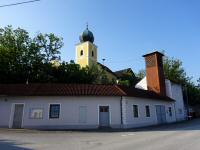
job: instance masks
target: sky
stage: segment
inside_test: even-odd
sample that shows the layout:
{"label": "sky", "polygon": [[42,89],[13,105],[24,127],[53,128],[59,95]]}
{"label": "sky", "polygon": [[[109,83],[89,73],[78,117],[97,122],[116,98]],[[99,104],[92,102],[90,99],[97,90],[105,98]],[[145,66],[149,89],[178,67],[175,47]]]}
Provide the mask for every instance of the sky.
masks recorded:
{"label": "sky", "polygon": [[[46,33],[53,33],[60,37],[63,37],[64,46],[61,51],[61,59],[64,61],[75,60],[75,44],[79,43],[79,35],[85,30],[87,21],[89,25],[89,29],[93,32],[95,39],[94,43],[98,46],[98,61],[102,63],[102,58],[106,59],[104,64],[114,71],[130,67],[134,72],[138,72],[141,69],[145,69],[145,64],[142,55],[156,50],[161,51],[165,50],[165,55],[179,59],[183,62],[183,66],[189,76],[193,77],[193,81],[200,77],[200,72],[199,68],[200,64],[200,0],[116,0],[42,0],[39,2],[31,3],[22,5],[0,8],[0,27],[11,25],[15,28],[20,27],[26,29],[32,37],[39,32]],[[24,0],[1,0],[0,5],[8,4],[12,3],[26,1]]]}

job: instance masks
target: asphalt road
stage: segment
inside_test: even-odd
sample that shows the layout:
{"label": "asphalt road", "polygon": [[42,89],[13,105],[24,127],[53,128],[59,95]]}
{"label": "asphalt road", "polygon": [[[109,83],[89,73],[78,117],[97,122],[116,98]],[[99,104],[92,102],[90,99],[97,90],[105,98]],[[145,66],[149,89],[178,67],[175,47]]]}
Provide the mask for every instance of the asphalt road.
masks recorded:
{"label": "asphalt road", "polygon": [[192,121],[181,123],[162,126],[152,127],[147,128],[130,130],[126,131],[44,131],[22,130],[18,130],[0,129],[0,150],[200,150],[200,118]]}

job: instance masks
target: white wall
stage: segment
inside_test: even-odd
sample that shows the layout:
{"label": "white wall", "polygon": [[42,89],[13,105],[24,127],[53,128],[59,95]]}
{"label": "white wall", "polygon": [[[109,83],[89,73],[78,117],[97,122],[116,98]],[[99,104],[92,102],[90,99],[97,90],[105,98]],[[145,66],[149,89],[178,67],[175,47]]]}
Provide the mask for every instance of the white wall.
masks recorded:
{"label": "white wall", "polygon": [[0,98],[0,127],[8,127],[9,123],[10,116],[11,110],[11,103],[7,102],[5,102],[5,98],[1,97]]}
{"label": "white wall", "polygon": [[[174,107],[174,102],[168,102],[156,100],[147,99],[143,98],[128,97],[124,97],[123,100],[125,104],[126,102],[126,119],[124,119],[125,121],[125,128],[139,127],[144,126],[153,125],[157,124],[157,120],[156,111],[155,105],[164,105],[166,110],[166,119],[168,123],[176,121]],[[138,118],[134,118],[133,113],[133,105],[138,105],[139,112],[139,116]],[[146,105],[149,105],[150,107],[150,117],[146,117],[146,113],[145,108]],[[168,107],[171,107],[172,109],[172,117],[169,116]]]}
{"label": "white wall", "polygon": [[[3,101],[3,98],[0,98],[0,126],[8,126],[9,124],[9,119],[11,119],[10,123],[12,123],[12,118],[13,114],[11,112],[11,107],[13,103],[24,103],[25,105],[23,121],[23,127],[28,128],[97,128],[98,126],[98,106],[101,105],[109,105],[110,107],[110,111],[111,127],[116,128],[114,127],[119,127],[121,123],[121,118],[120,103],[121,97],[54,97],[50,96],[52,97],[9,97],[7,102]],[[54,104],[58,103],[61,104],[61,108],[60,117],[59,119],[49,119],[49,105],[50,103]],[[30,110],[33,108],[38,108],[43,109],[43,119],[31,119],[30,116]],[[81,106],[87,106],[87,122],[85,123],[79,123],[79,107]]]}
{"label": "white wall", "polygon": [[146,77],[145,77],[135,85],[135,88],[146,90],[147,90],[147,84]]}
{"label": "white wall", "polygon": [[[98,108],[99,105],[110,105],[110,122],[112,128],[121,128],[121,107],[120,105],[121,97],[56,97],[50,96],[52,97],[8,97],[6,102],[1,96],[0,101],[0,126],[4,127],[8,127],[10,122],[10,128],[12,124],[12,118],[13,114],[12,109],[12,104],[17,103],[24,103],[25,105],[23,121],[23,127],[28,128],[44,128],[75,129],[82,128],[80,129],[89,128],[97,128],[99,119],[98,118],[99,111]],[[129,97],[123,97],[122,106],[122,110],[123,114],[122,115],[124,126],[125,128],[145,126],[157,124],[157,119],[156,114],[155,105],[166,105],[167,122],[174,122],[175,120],[174,102],[169,102],[147,99],[143,98]],[[61,106],[60,119],[49,119],[49,103],[55,104],[59,103]],[[43,119],[30,119],[30,110],[34,108],[43,109]],[[87,106],[87,110],[86,123],[79,123],[79,106]],[[139,118],[133,118],[133,105],[138,105],[139,109]],[[145,113],[145,108],[146,104],[150,106],[150,112],[151,116],[148,118]],[[172,107],[173,117],[169,117],[168,107]]]}
{"label": "white wall", "polygon": [[185,108],[184,104],[183,95],[182,86],[178,84],[174,83],[169,80],[166,79],[166,92],[167,96],[171,98],[176,100],[175,103],[176,111],[176,115],[177,121],[180,121],[185,120],[186,116],[185,115]]}
{"label": "white wall", "polygon": [[172,93],[172,88],[171,81],[167,79],[165,80],[166,90],[166,95],[171,98],[173,98]]}
{"label": "white wall", "polygon": [[[177,121],[181,121],[186,119],[185,112],[184,102],[183,97],[182,86],[178,84],[176,84],[167,79],[165,80],[166,88],[166,95],[171,98],[175,100],[175,105],[176,109],[175,109]],[[147,84],[146,77],[141,80],[141,81],[137,83],[135,87],[140,89],[147,90]]]}
{"label": "white wall", "polygon": [[180,121],[185,120],[186,116],[185,115],[185,110],[183,96],[182,88],[181,86],[177,84],[171,83],[172,84],[171,89],[172,87],[172,98],[176,100],[175,104],[176,108],[176,115],[177,121]]}

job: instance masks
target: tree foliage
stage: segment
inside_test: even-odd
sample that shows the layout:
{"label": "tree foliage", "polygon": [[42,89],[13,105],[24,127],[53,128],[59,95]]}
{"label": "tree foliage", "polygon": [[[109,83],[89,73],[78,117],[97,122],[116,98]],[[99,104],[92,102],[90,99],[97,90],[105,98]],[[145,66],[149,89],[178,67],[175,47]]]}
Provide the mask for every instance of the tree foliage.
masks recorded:
{"label": "tree foliage", "polygon": [[146,71],[143,69],[139,70],[139,71],[136,75],[137,78],[142,79],[146,76]]}
{"label": "tree foliage", "polygon": [[200,77],[197,81],[198,85],[198,88],[200,88]]}
{"label": "tree foliage", "polygon": [[69,63],[61,62],[60,54],[60,50],[63,46],[63,42],[61,38],[53,34],[54,33],[46,34],[38,33],[35,37],[31,38],[29,34],[26,30],[20,28],[14,29],[10,25],[4,28],[0,28],[0,83],[36,83],[103,83],[101,82],[108,84],[109,82],[105,74],[95,66],[83,68],[76,64],[72,61]]}
{"label": "tree foliage", "polygon": [[138,83],[140,79],[141,78],[136,77],[134,73],[132,72],[123,72],[120,78],[119,80],[118,78],[118,84],[121,85],[130,87],[134,87],[136,83]]}
{"label": "tree foliage", "polygon": [[175,82],[180,84],[184,84],[184,85],[190,81],[190,79],[187,75],[183,67],[182,66],[182,61],[181,61],[178,59],[166,57],[164,57],[163,63],[164,73],[166,78],[172,81],[176,81]]}
{"label": "tree foliage", "polygon": [[182,65],[182,62],[178,59],[171,58],[167,57],[165,57],[164,60],[164,69],[165,77],[170,80],[182,85],[185,99],[188,99],[189,104],[192,105],[200,104],[200,88],[193,82],[192,81],[192,77],[187,76],[187,74],[184,69]]}
{"label": "tree foliage", "polygon": [[34,38],[34,43],[35,41],[36,45],[40,50],[41,54],[44,59],[45,63],[47,63],[54,60],[60,60],[60,55],[59,57],[60,51],[59,51],[63,46],[62,38],[60,38],[56,36],[52,33],[48,34],[44,34],[40,33]]}

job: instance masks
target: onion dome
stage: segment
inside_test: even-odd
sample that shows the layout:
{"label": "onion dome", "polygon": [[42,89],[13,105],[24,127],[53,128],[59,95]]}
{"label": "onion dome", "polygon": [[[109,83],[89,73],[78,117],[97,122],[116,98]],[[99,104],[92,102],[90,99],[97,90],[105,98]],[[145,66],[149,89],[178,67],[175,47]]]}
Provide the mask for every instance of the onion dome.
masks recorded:
{"label": "onion dome", "polygon": [[87,42],[88,41],[92,43],[94,42],[94,37],[92,32],[88,29],[88,24],[86,28],[80,36],[79,38],[81,43],[83,42]]}

